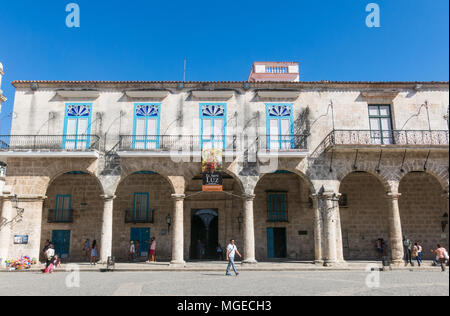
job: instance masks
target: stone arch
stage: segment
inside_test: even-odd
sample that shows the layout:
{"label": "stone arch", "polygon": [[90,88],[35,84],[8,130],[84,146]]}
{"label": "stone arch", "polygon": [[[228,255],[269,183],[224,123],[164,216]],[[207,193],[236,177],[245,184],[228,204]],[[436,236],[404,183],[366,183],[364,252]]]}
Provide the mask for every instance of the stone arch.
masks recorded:
{"label": "stone arch", "polygon": [[162,173],[155,170],[147,169],[140,169],[136,168],[138,169],[127,170],[127,172],[122,174],[122,175],[115,184],[114,187],[114,192],[116,192],[118,188],[128,177],[140,172],[154,172],[154,174],[158,175],[164,178],[170,186],[171,188],[171,193],[174,194],[177,192],[173,181],[170,176],[167,175]]}
{"label": "stone arch", "polygon": [[403,234],[409,238],[412,242],[419,241],[424,250],[423,255],[424,259],[434,259],[430,251],[435,248],[437,244],[448,244],[448,227],[442,227],[445,215],[448,215],[448,198],[443,196],[443,184],[437,175],[430,172],[424,171],[422,166],[421,170],[410,171],[403,176],[399,184],[399,205]]}
{"label": "stone arch", "polygon": [[[303,182],[307,184],[309,189],[312,194],[316,192],[316,188],[315,188],[313,183],[312,182],[307,176],[307,175],[297,169],[293,169],[283,168],[278,170],[277,171],[277,172],[282,171],[288,172],[297,175]],[[272,174],[270,173],[263,173],[265,174],[260,174],[253,188],[253,191],[261,180],[266,176]]]}
{"label": "stone arch", "polygon": [[449,174],[447,169],[441,164],[436,163],[432,161],[428,163],[426,170],[424,170],[424,162],[415,160],[408,163],[403,168],[404,172],[400,174],[399,179],[400,183],[409,173],[414,172],[424,172],[432,176],[439,182],[441,186],[443,191],[449,191]]}
{"label": "stone arch", "polygon": [[387,192],[395,191],[396,189],[392,183],[395,182],[396,177],[389,173],[387,169],[383,170],[380,170],[380,173],[377,172],[375,166],[372,168],[366,165],[360,166],[356,169],[349,165],[346,165],[341,168],[337,169],[337,175],[336,173],[337,180],[342,184],[343,180],[353,173],[358,172],[364,172],[373,176],[381,183],[386,191]]}
{"label": "stone arch", "polygon": [[43,197],[52,183],[61,176],[70,172],[83,172],[95,179],[99,187],[102,194],[102,195],[106,193],[105,192],[103,184],[100,180],[95,173],[87,169],[82,169],[66,168],[68,169],[59,170],[48,178],[47,184],[43,193]]}
{"label": "stone arch", "polygon": [[315,192],[312,184],[307,177],[298,170],[283,170],[272,173],[261,174],[254,189],[254,205],[255,239],[259,241],[256,248],[256,258],[260,261],[275,259],[290,259],[306,261],[314,260],[315,253],[313,200],[309,196]]}
{"label": "stone arch", "polygon": [[[104,200],[100,197],[104,194],[102,185],[97,176],[88,170],[73,170],[72,168],[65,170],[60,170],[49,178],[44,193],[46,197],[42,206],[43,210],[41,216],[40,249],[43,249],[46,240],[50,240],[54,244],[56,253],[61,256],[64,261],[79,262],[85,260],[82,248],[83,242],[87,239],[100,241],[103,213]],[[57,234],[63,232],[68,233],[65,235]]]}
{"label": "stone arch", "polygon": [[166,221],[166,216],[173,210],[173,201],[171,196],[176,193],[174,185],[176,180],[165,174],[152,170],[131,168],[122,173],[122,177],[115,183],[113,209],[113,219],[112,254],[120,261],[124,261],[128,259],[128,254],[127,250],[129,246],[130,240],[137,243],[139,240],[139,248],[136,243],[137,259],[142,260],[148,256],[150,238],[154,236],[158,239],[159,258],[170,259],[171,240]]}
{"label": "stone arch", "polygon": [[384,255],[389,254],[388,249],[390,236],[389,223],[389,206],[386,191],[386,183],[372,173],[361,170],[354,170],[349,173],[340,181],[339,191],[342,195],[339,209],[341,222],[343,254],[345,260],[372,260],[381,258],[381,254],[377,253],[375,247],[376,241],[381,237],[384,241]]}

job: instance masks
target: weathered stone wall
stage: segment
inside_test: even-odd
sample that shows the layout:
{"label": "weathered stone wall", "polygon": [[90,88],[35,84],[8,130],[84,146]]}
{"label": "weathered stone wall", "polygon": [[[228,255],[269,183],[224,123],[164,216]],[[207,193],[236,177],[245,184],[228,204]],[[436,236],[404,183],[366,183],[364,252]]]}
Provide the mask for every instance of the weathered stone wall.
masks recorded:
{"label": "weathered stone wall", "polygon": [[423,172],[410,173],[405,176],[400,183],[399,192],[402,194],[399,200],[403,234],[409,238],[414,242],[419,241],[422,245],[424,249],[424,256],[427,260],[432,258],[431,249],[436,249],[436,245],[440,243],[448,249],[448,224],[445,232],[442,231],[441,222],[445,213],[447,213],[448,208],[447,204],[448,200],[442,196],[443,190],[441,186],[436,179],[432,176]]}
{"label": "weathered stone wall", "polygon": [[[356,172],[350,174],[341,182],[340,193],[347,195],[348,207],[340,207],[340,211],[343,242],[344,256],[345,260],[377,259],[376,242],[377,238],[383,238],[388,248],[390,244],[389,237],[388,207],[388,202],[385,189],[378,179],[368,173],[362,172]],[[389,254],[388,250],[385,254]]]}
{"label": "weathered stone wall", "polygon": [[[85,240],[89,238],[92,244],[92,240],[96,240],[100,249],[100,246],[103,210],[103,201],[98,183],[92,176],[84,174],[64,174],[53,181],[50,185],[47,192],[47,199],[45,200],[42,215],[42,224],[41,245],[40,249],[43,249],[45,240],[52,240],[52,230],[71,230],[70,243],[70,261],[80,261],[84,260],[82,251]],[[71,207],[73,210],[73,223],[48,223],[49,209],[54,209],[56,205],[56,197],[58,194],[63,195],[71,195]],[[79,205],[83,202],[87,203],[86,208]]]}
{"label": "weathered stone wall", "polygon": [[[167,230],[166,217],[173,209],[173,202],[171,198],[172,190],[170,185],[166,179],[159,175],[147,174],[132,174],[123,180],[119,185],[116,192],[116,198],[113,203],[114,212],[113,227],[113,255],[118,260],[126,260],[128,257],[128,253],[131,235],[131,228],[150,228],[151,237],[155,237],[157,244],[156,255],[158,260],[163,259],[170,259],[171,255],[171,237]],[[125,209],[133,210],[134,192],[141,193],[149,193],[149,209],[155,209],[154,219],[154,223],[137,224],[129,223],[125,223]]]}
{"label": "weathered stone wall", "polygon": [[[255,191],[254,213],[255,225],[256,256],[257,260],[266,260],[268,256],[267,233],[267,228],[286,228],[287,242],[287,255],[289,259],[306,260],[314,260],[314,239],[313,210],[310,206],[309,197],[310,192],[308,187],[296,174],[270,174],[263,177],[257,185]],[[287,192],[287,200],[288,222],[269,222],[268,211],[268,191],[272,191]],[[308,235],[299,235],[298,231],[307,231]]]}

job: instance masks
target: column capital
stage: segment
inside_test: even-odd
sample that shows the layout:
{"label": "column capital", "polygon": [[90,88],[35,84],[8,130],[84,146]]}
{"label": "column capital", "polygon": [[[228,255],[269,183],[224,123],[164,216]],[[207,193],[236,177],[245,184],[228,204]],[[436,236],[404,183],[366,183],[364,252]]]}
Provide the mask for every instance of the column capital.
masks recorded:
{"label": "column capital", "polygon": [[253,201],[255,199],[256,195],[252,194],[243,194],[242,197],[244,200],[249,201]]}
{"label": "column capital", "polygon": [[337,193],[333,191],[325,191],[322,193],[316,194],[312,195],[312,196],[316,195],[318,199],[325,199],[329,200],[334,199],[338,199],[340,198],[342,194],[341,193]]}
{"label": "column capital", "polygon": [[449,191],[445,191],[442,193],[442,197],[448,199],[449,199]]}
{"label": "column capital", "polygon": [[171,197],[173,200],[178,201],[183,201],[185,199],[186,195],[184,194],[172,194]]}
{"label": "column capital", "polygon": [[101,198],[106,202],[112,200],[113,200],[117,197],[114,195],[100,195]]}
{"label": "column capital", "polygon": [[[46,197],[48,196],[36,195],[30,194],[32,195],[17,195],[17,200],[18,198],[19,202],[30,202],[39,201],[43,201],[48,198]],[[10,195],[6,196],[7,199],[11,199],[15,197],[15,195]]]}
{"label": "column capital", "polygon": [[387,192],[387,194],[386,195],[388,199],[394,200],[398,200],[402,194],[397,192]]}

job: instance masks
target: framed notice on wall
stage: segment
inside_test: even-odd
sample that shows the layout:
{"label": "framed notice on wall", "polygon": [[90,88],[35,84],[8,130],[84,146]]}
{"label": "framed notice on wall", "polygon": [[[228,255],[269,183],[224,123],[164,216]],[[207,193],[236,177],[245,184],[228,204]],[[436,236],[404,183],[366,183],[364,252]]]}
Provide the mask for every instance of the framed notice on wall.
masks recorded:
{"label": "framed notice on wall", "polygon": [[14,238],[14,244],[28,244],[28,239],[29,239],[28,235],[15,235]]}

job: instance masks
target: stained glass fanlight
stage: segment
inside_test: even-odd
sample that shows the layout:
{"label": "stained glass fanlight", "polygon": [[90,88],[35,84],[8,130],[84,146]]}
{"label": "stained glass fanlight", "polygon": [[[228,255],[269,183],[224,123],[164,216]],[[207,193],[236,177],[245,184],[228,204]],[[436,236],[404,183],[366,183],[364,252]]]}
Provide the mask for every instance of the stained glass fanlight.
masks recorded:
{"label": "stained glass fanlight", "polygon": [[274,117],[289,117],[291,114],[291,110],[290,106],[286,105],[272,105],[268,107],[269,116]]}
{"label": "stained glass fanlight", "polygon": [[67,115],[70,117],[88,117],[90,114],[90,106],[88,105],[69,105],[67,108]]}
{"label": "stained glass fanlight", "polygon": [[214,117],[220,117],[225,115],[225,109],[224,105],[212,104],[210,105],[203,105],[202,108],[202,112],[203,116]]}
{"label": "stained glass fanlight", "polygon": [[159,113],[159,106],[157,105],[137,105],[136,108],[136,115],[142,117],[157,117]]}

